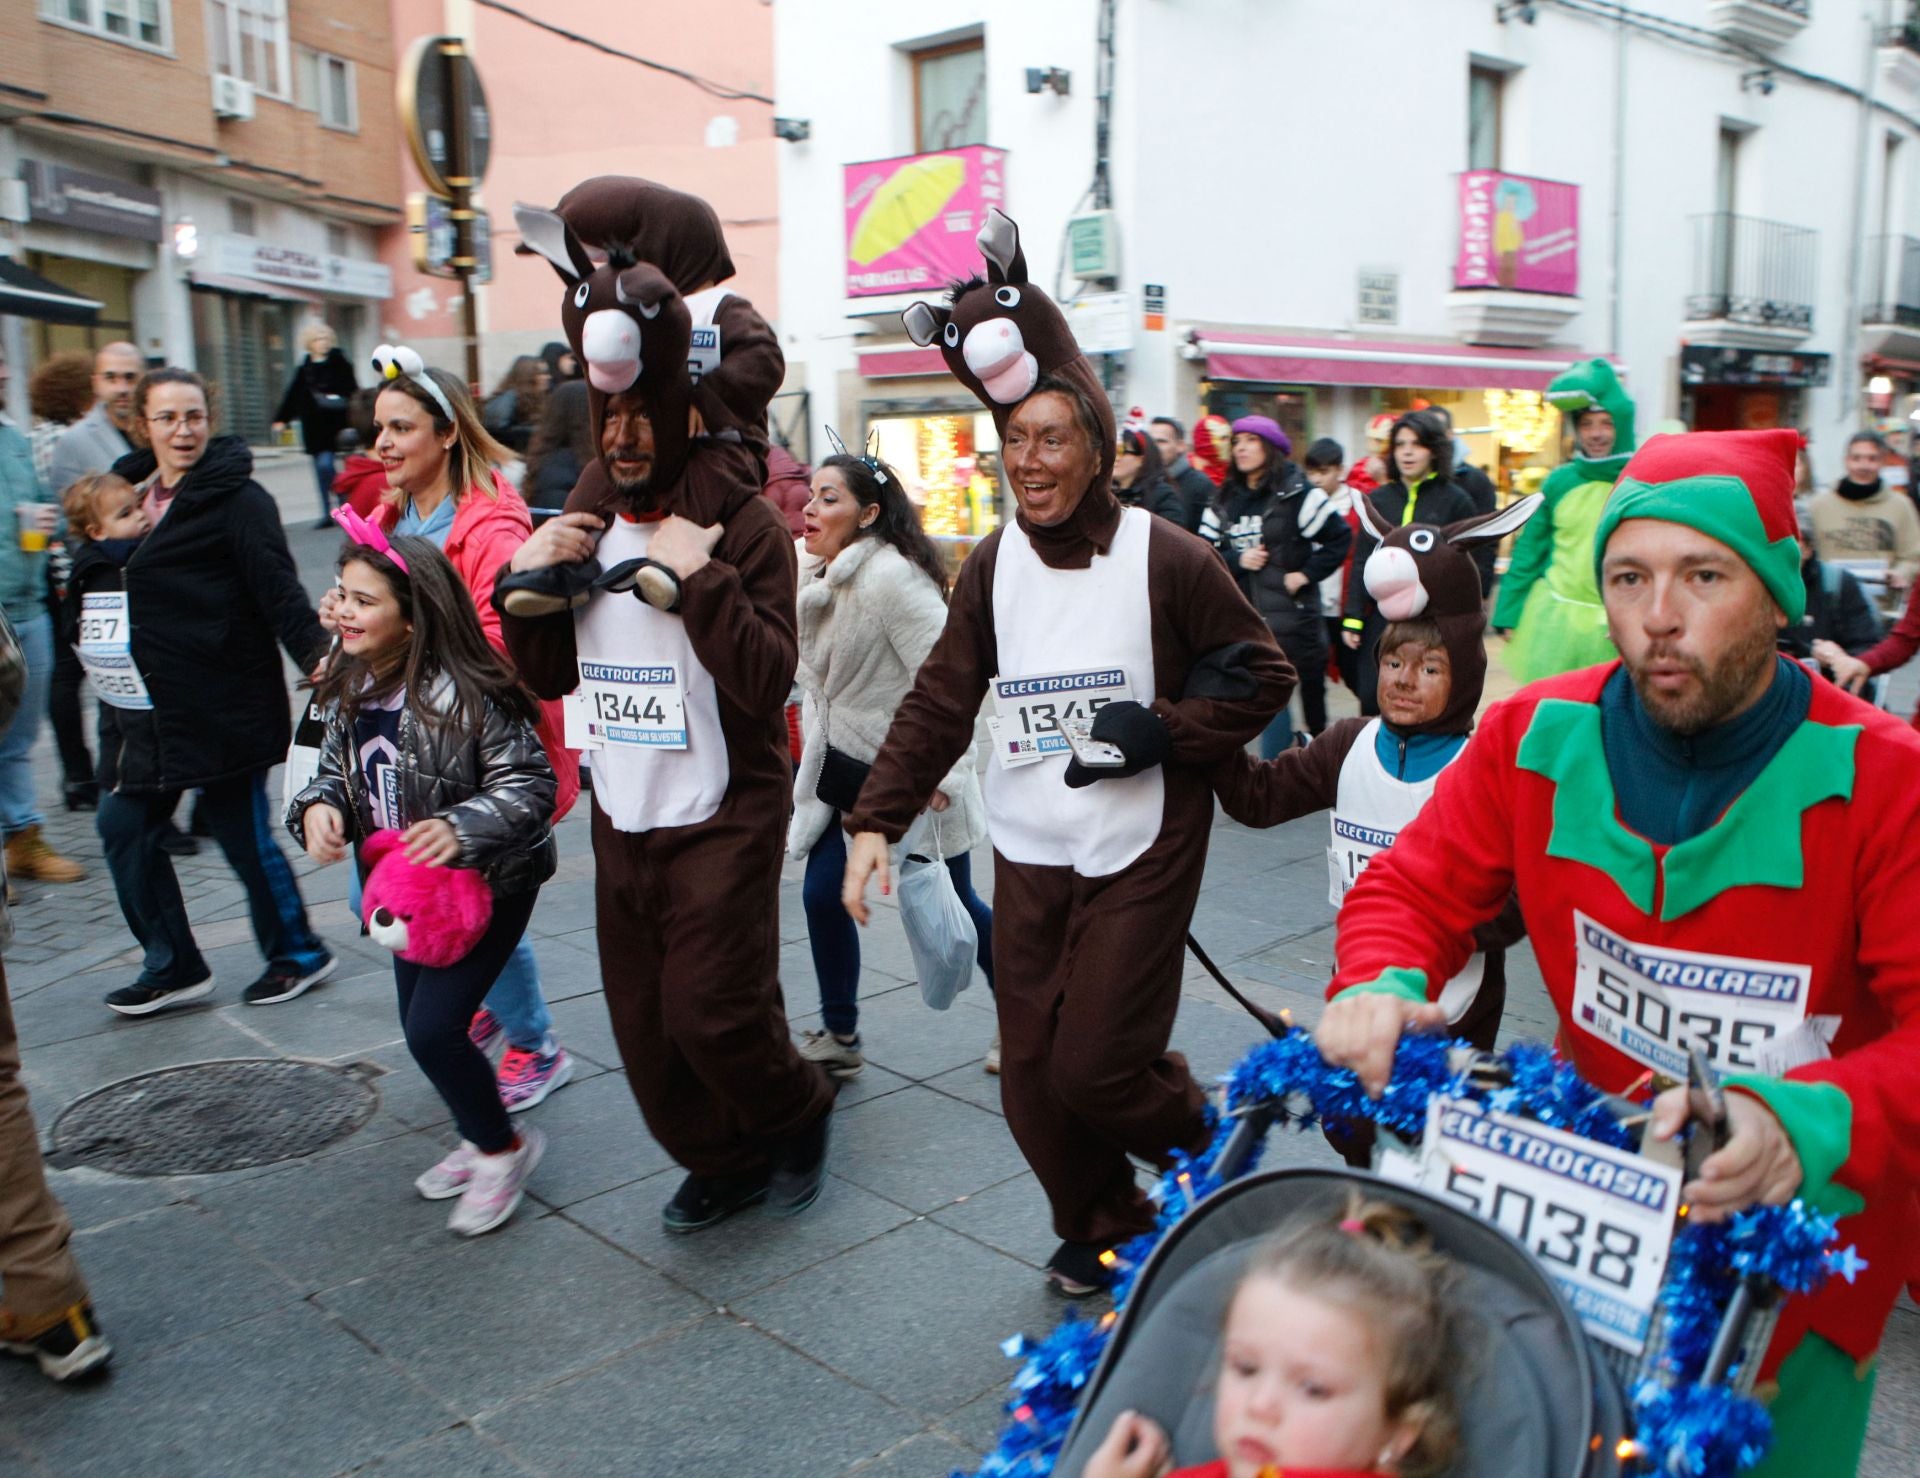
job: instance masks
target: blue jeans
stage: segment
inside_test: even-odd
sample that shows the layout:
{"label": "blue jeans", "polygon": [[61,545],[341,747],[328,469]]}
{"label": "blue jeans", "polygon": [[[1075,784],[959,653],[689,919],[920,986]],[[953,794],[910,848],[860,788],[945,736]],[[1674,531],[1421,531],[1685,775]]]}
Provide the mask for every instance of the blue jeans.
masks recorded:
{"label": "blue jeans", "polygon": [[329,518],[333,507],[332,486],[335,474],[335,455],[330,449],[313,453],[312,460],[319,494],[321,517],[324,521]]}
{"label": "blue jeans", "polygon": [[[127,795],[109,791],[100,795],[96,825],[125,920],[145,952],[139,983],[167,990],[199,982],[210,973],[189,926],[172,861],[159,844],[169,831],[179,792]],[[208,785],[200,793],[196,810],[246,891],[250,919],[257,943],[269,966],[307,975],[331,958],[327,947],[311,930],[294,876],[277,842],[266,796],[264,771]]]}
{"label": "blue jeans", "polygon": [[20,620],[9,612],[22,649],[26,670],[26,681],[19,708],[0,741],[0,833],[9,836],[42,823],[43,817],[37,806],[31,752],[48,707],[53,667],[53,626],[51,616],[43,609]]}
{"label": "blue jeans", "polygon": [[[844,1037],[856,1033],[858,1021],[857,995],[860,970],[859,929],[840,900],[846,857],[845,837],[838,811],[832,813],[826,831],[808,854],[802,889],[802,898],[820,993],[823,1023],[828,1030]],[[993,987],[992,950],[992,912],[971,887],[969,853],[944,859],[960,900],[973,920],[978,935],[977,960],[990,991]]]}
{"label": "blue jeans", "polygon": [[[510,1045],[529,1052],[548,1049],[552,1020],[543,992],[530,936],[524,930],[483,1002],[500,1022]],[[356,918],[362,915],[362,882],[357,862],[350,874],[348,903]]]}

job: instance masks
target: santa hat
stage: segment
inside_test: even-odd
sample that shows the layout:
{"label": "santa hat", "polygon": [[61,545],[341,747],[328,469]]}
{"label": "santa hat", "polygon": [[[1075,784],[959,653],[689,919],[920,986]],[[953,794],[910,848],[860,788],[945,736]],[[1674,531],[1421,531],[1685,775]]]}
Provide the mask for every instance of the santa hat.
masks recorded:
{"label": "santa hat", "polygon": [[1698,432],[1653,437],[1628,462],[1607,501],[1595,534],[1596,573],[1611,535],[1621,522],[1633,518],[1653,519],[1687,526],[1729,546],[1752,568],[1791,623],[1801,621],[1806,603],[1794,505],[1797,434],[1790,428],[1754,431]]}
{"label": "santa hat", "polygon": [[1150,438],[1150,424],[1143,408],[1136,406],[1131,408],[1120,428],[1120,449],[1138,454],[1144,450],[1144,442]]}

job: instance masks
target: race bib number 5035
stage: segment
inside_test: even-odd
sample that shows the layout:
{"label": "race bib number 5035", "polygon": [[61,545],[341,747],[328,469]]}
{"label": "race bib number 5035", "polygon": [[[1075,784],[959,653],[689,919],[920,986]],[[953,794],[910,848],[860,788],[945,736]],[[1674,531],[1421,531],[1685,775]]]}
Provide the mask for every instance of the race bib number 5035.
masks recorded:
{"label": "race bib number 5035", "polygon": [[1382,1157],[1381,1172],[1415,1183],[1508,1232],[1538,1258],[1591,1335],[1633,1354],[1644,1348],[1671,1242],[1681,1187],[1680,1170],[1531,1121],[1487,1109],[1466,1100],[1433,1099],[1420,1157]]}
{"label": "race bib number 5035", "polygon": [[1637,944],[1575,910],[1576,970],[1573,998],[1573,1023],[1640,1063],[1678,1081],[1687,1079],[1687,1043],[1695,1042],[1720,1070],[1774,1071],[1771,1041],[1794,1034],[1806,1018],[1812,971],[1808,965],[1741,958]]}

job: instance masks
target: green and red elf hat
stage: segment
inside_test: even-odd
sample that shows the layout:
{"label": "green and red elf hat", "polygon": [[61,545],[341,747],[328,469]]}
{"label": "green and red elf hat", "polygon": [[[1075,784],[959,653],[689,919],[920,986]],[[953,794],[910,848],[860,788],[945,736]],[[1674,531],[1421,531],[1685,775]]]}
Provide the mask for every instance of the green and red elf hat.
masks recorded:
{"label": "green and red elf hat", "polygon": [[1597,577],[1608,540],[1620,522],[1638,517],[1687,526],[1729,546],[1752,568],[1791,623],[1804,616],[1805,596],[1793,498],[1798,435],[1789,428],[1753,431],[1698,432],[1653,437],[1629,460],[1605,505],[1596,531],[1594,556]]}

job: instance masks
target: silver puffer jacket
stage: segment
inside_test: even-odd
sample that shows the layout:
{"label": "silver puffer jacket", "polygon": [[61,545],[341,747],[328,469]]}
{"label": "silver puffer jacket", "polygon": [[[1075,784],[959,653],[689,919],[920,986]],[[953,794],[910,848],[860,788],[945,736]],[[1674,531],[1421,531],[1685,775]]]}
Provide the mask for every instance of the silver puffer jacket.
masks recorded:
{"label": "silver puffer jacket", "polygon": [[[411,703],[401,709],[398,738],[402,827],[435,816],[451,824],[461,845],[458,866],[479,870],[497,896],[531,893],[552,876],[558,863],[550,826],[558,787],[547,754],[533,726],[487,703],[481,733],[463,738],[440,726],[417,722]],[[310,805],[325,802],[345,817],[350,841],[360,842],[374,830],[373,813],[350,729],[337,707],[328,714],[316,779],[289,802],[285,822],[304,849],[304,815]],[[443,676],[435,682],[427,707],[445,715],[453,709],[453,684]]]}

